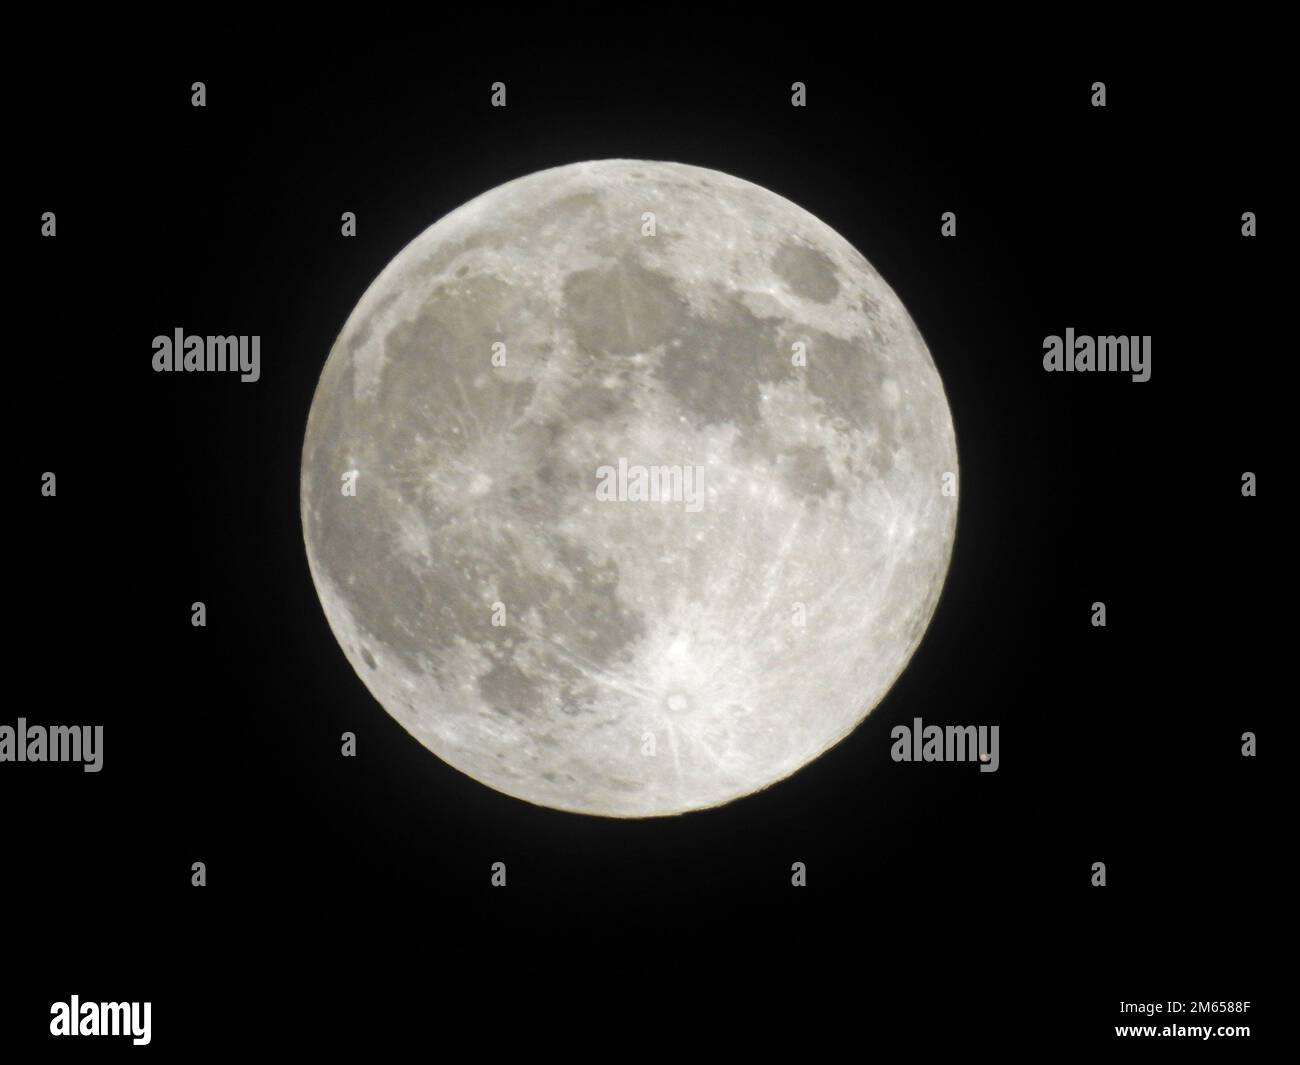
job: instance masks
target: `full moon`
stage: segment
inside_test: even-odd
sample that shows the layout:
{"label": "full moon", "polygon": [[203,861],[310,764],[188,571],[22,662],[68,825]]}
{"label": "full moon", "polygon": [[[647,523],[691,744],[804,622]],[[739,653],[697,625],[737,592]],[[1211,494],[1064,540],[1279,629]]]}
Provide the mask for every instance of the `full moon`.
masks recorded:
{"label": "full moon", "polygon": [[947,575],[956,525],[957,450],[949,405],[928,348],[898,297],[862,255],[826,224],[776,193],[719,171],[671,163],[607,159],[533,173],[488,191],[429,226],[388,264],[352,311],[325,363],[308,417],[301,469],[301,510],[307,558],[325,616],[348,661],[383,708],[437,757],[490,788],[544,807],[615,818],[677,814],[734,801],[792,775],[848,735],[885,696],[923,637]]}

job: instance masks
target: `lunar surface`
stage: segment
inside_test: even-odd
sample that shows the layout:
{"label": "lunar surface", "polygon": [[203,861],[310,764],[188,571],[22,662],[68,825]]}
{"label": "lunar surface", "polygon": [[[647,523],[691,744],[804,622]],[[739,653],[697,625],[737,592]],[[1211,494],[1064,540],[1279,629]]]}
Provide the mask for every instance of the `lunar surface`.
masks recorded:
{"label": "lunar surface", "polygon": [[930,353],[899,299],[863,256],[827,225],[779,195],[721,172],[670,163],[613,160],[575,164],[533,174],[490,190],[431,225],[388,264],[351,313],[326,362],[309,414],[301,469],[301,510],[308,561],[327,620],[352,666],[386,711],[440,759],[487,786],[545,807],[617,818],[675,814],[725,803],[782,780],[844,738],[884,697],[924,635],[947,572],[955,532],[957,457],[950,410]]}

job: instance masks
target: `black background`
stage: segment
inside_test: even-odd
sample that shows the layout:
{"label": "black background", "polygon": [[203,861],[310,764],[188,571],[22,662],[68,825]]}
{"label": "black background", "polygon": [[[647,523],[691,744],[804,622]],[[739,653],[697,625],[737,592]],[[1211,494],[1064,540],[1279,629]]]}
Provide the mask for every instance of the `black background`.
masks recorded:
{"label": "black background", "polygon": [[[808,1052],[833,1022],[849,1021],[862,1045],[954,1037],[972,1048],[1114,1044],[1119,1001],[1252,1000],[1253,1050],[1278,1016],[1260,972],[1274,935],[1279,817],[1276,802],[1278,611],[1280,364],[1278,108],[1268,59],[1214,42],[1079,46],[930,38],[701,28],[670,53],[668,26],[651,16],[560,47],[534,26],[428,25],[394,43],[343,25],[307,38],[290,25],[179,35],[164,45],[133,34],[51,50],[11,82],[19,190],[9,219],[21,301],[9,308],[21,337],[7,364],[18,551],[11,557],[11,693],[4,720],[105,725],[105,767],[2,765],[5,976],[0,1041],[84,1053],[109,1043],[47,1037],[51,1001],[150,999],[159,1051],[293,1042],[322,1047],[413,1034],[433,1051],[462,1023],[485,1053],[512,1037],[611,1056],[630,1044],[675,1047],[696,1027],[735,1047],[787,1031]],[[608,156],[673,160],[725,170],[791,198],[847,237],[890,282],[928,340],[958,429],[962,492],[954,564],[928,635],[890,695],[847,740],[780,786],[714,811],[635,823],[536,808],[485,788],[432,757],[371,699],[330,634],[307,570],[298,514],[298,472],[306,415],[321,366],[349,312],[376,274],[418,232],[477,193],[541,168]],[[151,372],[152,337],[175,330],[262,336],[262,380]],[[891,762],[888,730],[913,719],[1001,725],[1001,768]],[[1152,379],[1043,373],[1042,338],[1072,326],[1078,333],[1152,334]],[[1244,730],[1260,734],[1261,757],[1240,757]],[[342,731],[357,733],[359,758],[339,757]],[[489,887],[491,862],[507,862],[508,888]],[[1240,236],[1242,211],[1258,213],[1261,236]],[[43,210],[57,212],[58,237],[38,236]],[[1260,498],[1240,496],[1244,470],[1259,475]],[[807,862],[808,888],[790,887],[791,862]],[[38,496],[43,471],[58,473],[57,498]],[[495,80],[508,83],[508,108],[488,106]],[[808,83],[808,107],[789,106],[793,80]],[[190,107],[191,81],[207,83],[207,108]],[[1108,107],[1090,107],[1092,81],[1107,82]],[[357,212],[357,238],[339,235],[342,211]],[[1109,886],[1090,887],[1092,862],[1107,863]],[[190,626],[192,601],[207,603],[208,627]],[[189,885],[193,861],[207,863],[208,887]],[[946,210],[957,212],[957,239],[939,236]],[[1107,603],[1107,628],[1090,626],[1093,601]]]}

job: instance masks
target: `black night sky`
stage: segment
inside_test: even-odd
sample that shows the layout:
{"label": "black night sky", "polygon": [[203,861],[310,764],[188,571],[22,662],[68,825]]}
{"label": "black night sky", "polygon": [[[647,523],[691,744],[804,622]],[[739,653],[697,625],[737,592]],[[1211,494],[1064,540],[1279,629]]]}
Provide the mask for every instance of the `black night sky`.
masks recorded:
{"label": "black night sky", "polygon": [[[1274,934],[1281,844],[1277,797],[1281,576],[1280,364],[1281,116],[1269,62],[1212,48],[1039,45],[821,33],[703,28],[673,52],[660,15],[556,51],[531,24],[479,29],[440,21],[396,44],[347,25],[298,39],[289,21],[150,43],[118,26],[121,43],[56,47],[10,80],[17,344],[9,363],[18,546],[8,574],[19,614],[3,720],[104,724],[106,767],[0,765],[7,991],[0,1002],[0,1044],[111,1049],[48,1037],[49,1003],[65,996],[153,1001],[155,1046],[171,1058],[195,1046],[362,1046],[465,1024],[483,1051],[512,1036],[614,1056],[625,1043],[676,1044],[688,1022],[729,1043],[848,1022],[864,1047],[952,1036],[975,1047],[1112,1046],[1119,1001],[1252,1000],[1253,1049],[1282,1021],[1258,970]],[[450,209],[507,180],[565,162],[614,157],[674,160],[731,172],[794,200],[857,246],[898,293],[929,345],[953,408],[962,490],[953,566],[927,637],[887,698],[849,738],[786,782],[719,810],[630,823],[555,812],[498,794],[436,760],[381,709],[349,667],[326,624],[305,562],[297,485],[306,415],[323,361],[357,299],[398,249]],[[262,336],[262,380],[151,372],[151,337],[175,330]],[[891,762],[889,729],[914,719],[1001,725],[1001,768]],[[1042,338],[1065,331],[1152,335],[1152,379],[1043,372]],[[360,758],[338,756],[342,731],[357,733]],[[489,84],[507,82],[509,106],[489,107]],[[791,862],[808,863],[808,888],[790,887]],[[1241,757],[1242,732],[1258,733],[1260,757]],[[357,238],[338,235],[343,210],[358,214]],[[490,888],[489,866],[508,864],[508,888]],[[941,212],[957,212],[958,237],[940,237]],[[1242,238],[1241,212],[1255,211],[1261,235]],[[794,80],[808,83],[808,107],[789,106]],[[192,601],[207,603],[208,627],[190,627]],[[45,470],[58,472],[56,499],[36,489]],[[192,81],[207,83],[207,108],[190,107]],[[44,210],[57,212],[57,238],[39,236]],[[1258,475],[1259,497],[1241,497],[1242,472]],[[1108,886],[1090,887],[1092,862],[1107,863]],[[1093,601],[1107,603],[1107,628],[1090,626]],[[193,861],[207,863],[208,886],[190,886]],[[1107,83],[1107,107],[1089,106],[1095,80]]]}

